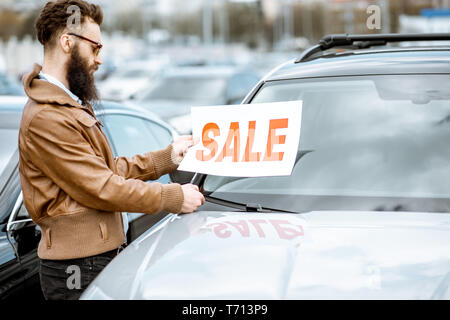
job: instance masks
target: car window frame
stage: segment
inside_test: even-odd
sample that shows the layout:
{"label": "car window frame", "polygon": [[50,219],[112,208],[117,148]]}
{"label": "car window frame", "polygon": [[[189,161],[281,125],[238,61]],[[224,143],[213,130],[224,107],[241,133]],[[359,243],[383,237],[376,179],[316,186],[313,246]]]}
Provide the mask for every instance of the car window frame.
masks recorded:
{"label": "car window frame", "polygon": [[169,127],[163,123],[149,117],[144,116],[133,112],[129,112],[118,110],[114,110],[110,111],[106,110],[101,112],[98,116],[104,124],[103,129],[104,130],[112,149],[114,157],[118,157],[120,156],[117,150],[117,148],[108,127],[107,122],[105,117],[111,115],[116,115],[127,116],[136,118],[140,119],[144,121],[150,122],[163,128],[166,129],[172,138],[172,143],[175,139],[175,134],[173,130]]}

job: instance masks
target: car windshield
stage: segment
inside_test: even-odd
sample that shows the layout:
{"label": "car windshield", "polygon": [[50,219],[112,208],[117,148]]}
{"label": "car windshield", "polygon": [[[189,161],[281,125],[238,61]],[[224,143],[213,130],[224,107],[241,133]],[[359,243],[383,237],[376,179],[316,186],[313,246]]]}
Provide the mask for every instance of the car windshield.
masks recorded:
{"label": "car windshield", "polygon": [[324,78],[266,82],[250,103],[259,103],[303,100],[301,129],[297,161],[290,176],[246,178],[207,176],[203,187],[210,196],[242,203],[258,203],[266,207],[299,212],[315,210],[356,210],[449,212],[450,208],[450,149],[448,145],[450,138],[450,75],[386,75]]}
{"label": "car windshield", "polygon": [[227,85],[227,81],[226,77],[192,77],[168,77],[163,79],[150,90],[143,98],[143,100],[178,100],[205,101],[217,99],[223,95]]}

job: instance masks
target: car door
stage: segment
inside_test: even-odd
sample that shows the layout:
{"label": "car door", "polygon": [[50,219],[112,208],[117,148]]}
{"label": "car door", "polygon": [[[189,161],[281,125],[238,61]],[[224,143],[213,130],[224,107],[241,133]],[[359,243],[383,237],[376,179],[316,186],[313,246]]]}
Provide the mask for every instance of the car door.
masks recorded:
{"label": "car door", "polygon": [[39,284],[38,273],[38,264],[37,249],[40,238],[40,231],[36,229],[37,227],[29,218],[28,214],[24,208],[20,191],[20,184],[18,168],[18,151],[14,152],[0,177],[0,298],[23,297],[26,290]]}
{"label": "car door", "polygon": [[9,217],[6,229],[8,239],[14,251],[16,258],[19,263],[21,272],[23,279],[23,284],[22,286],[24,291],[21,295],[22,297],[27,296],[38,298],[39,297],[43,297],[40,289],[39,272],[39,261],[37,253],[38,247],[41,237],[41,228],[32,221],[23,202],[22,192],[20,193],[16,200],[15,205]]}
{"label": "car door", "polygon": [[[174,139],[170,130],[157,122],[146,118],[128,114],[111,113],[103,115],[102,119],[106,127],[105,132],[116,156],[125,156],[129,157],[151,151],[155,151],[167,147]],[[136,213],[128,213],[129,228],[128,241],[132,241],[150,227],[164,217],[168,213],[161,213],[153,215],[147,215]],[[155,181],[165,184],[170,182],[170,176],[167,174]]]}
{"label": "car door", "polygon": [[2,208],[7,209],[2,211],[2,221],[0,225],[0,299],[4,299],[14,297],[16,297],[22,293],[23,289],[23,282],[24,280],[23,271],[21,267],[20,262],[16,255],[16,253],[9,237],[7,229],[7,224],[9,217],[9,213],[12,209],[10,203],[7,204],[4,197],[0,201]]}
{"label": "car door", "polygon": [[6,233],[2,227],[2,231],[0,231],[0,299],[4,299],[13,296],[18,296],[22,290],[23,277],[21,272],[20,265],[10,244],[7,238]]}
{"label": "car door", "polygon": [[20,187],[13,181],[14,173],[17,169],[18,153],[10,150],[5,150],[5,148],[1,148],[1,154],[2,160],[6,158],[11,158],[2,162],[0,168],[0,298],[4,299],[9,297],[16,296],[22,292],[23,288],[23,273],[20,264],[8,235],[7,226],[10,214],[14,207],[16,198],[20,192]]}

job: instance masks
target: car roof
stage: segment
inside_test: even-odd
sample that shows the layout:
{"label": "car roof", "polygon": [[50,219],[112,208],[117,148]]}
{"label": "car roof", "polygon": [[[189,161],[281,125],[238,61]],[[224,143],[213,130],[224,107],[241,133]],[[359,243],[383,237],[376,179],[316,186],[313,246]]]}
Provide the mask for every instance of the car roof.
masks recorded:
{"label": "car roof", "polygon": [[[110,114],[113,113],[117,113],[133,115],[147,118],[151,120],[161,124],[168,128],[172,129],[168,124],[163,121],[155,114],[149,111],[138,106],[127,104],[110,101],[102,101],[102,107],[105,112]],[[23,96],[0,96],[0,113],[5,112],[13,112],[22,113],[24,107],[29,97]],[[104,113],[101,109],[95,113]]]}
{"label": "car roof", "polygon": [[[127,103],[127,104],[110,101],[102,101],[102,109],[98,109],[96,113],[98,117],[105,113],[108,114],[119,114],[140,117],[154,122],[164,127],[169,130],[174,138],[178,136],[177,132],[171,125],[164,121],[156,114],[140,107],[136,105]],[[28,98],[23,96],[0,96],[0,114],[6,114],[10,117],[15,118],[19,127],[22,112]]]}
{"label": "car roof", "polygon": [[[126,103],[122,103],[111,101],[102,101],[102,106],[105,112],[109,114],[116,113],[133,115],[146,118],[163,125],[168,128],[172,131],[174,129],[170,125],[162,120],[158,115],[139,106],[131,103],[130,102]],[[101,109],[98,113],[102,113]]]}
{"label": "car roof", "polygon": [[26,96],[16,96],[4,95],[0,95],[0,111],[7,111],[5,110],[11,111],[15,111],[22,112],[22,110],[28,99]]}
{"label": "car roof", "polygon": [[324,55],[308,61],[298,62],[294,59],[283,64],[267,75],[264,79],[266,81],[273,81],[287,79],[340,76],[347,76],[385,74],[430,74],[434,73],[441,74],[450,73],[450,47],[404,47],[373,50],[356,50],[340,52]]}
{"label": "car roof", "polygon": [[251,70],[239,67],[229,66],[206,66],[192,67],[188,67],[173,67],[168,69],[164,74],[165,77],[171,77],[169,78],[178,77],[198,77],[221,76],[230,76],[237,73],[244,73],[246,72],[255,73]]}
{"label": "car roof", "polygon": [[[0,112],[5,110],[12,111],[22,112],[24,107],[28,100],[28,97],[24,96],[15,96],[3,95],[5,96],[0,95]],[[148,112],[146,110],[136,106],[126,105],[128,104],[123,104],[111,101],[102,101],[102,105],[103,109],[108,110],[123,110],[136,113],[144,112],[144,113]]]}
{"label": "car roof", "polygon": [[159,69],[164,68],[167,64],[168,62],[161,59],[157,60],[148,60],[144,61],[138,60],[124,62],[121,66],[119,66],[116,70],[111,76],[115,76],[120,75],[124,73],[128,73],[131,71],[142,71],[140,70],[149,71],[155,71]]}

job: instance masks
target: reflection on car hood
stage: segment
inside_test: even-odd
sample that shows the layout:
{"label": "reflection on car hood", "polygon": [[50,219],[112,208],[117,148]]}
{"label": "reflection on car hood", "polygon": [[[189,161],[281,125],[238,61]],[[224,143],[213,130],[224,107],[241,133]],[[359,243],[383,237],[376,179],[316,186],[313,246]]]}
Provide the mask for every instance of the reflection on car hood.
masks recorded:
{"label": "reflection on car hood", "polygon": [[301,214],[218,212],[199,212],[187,215],[170,215],[145,233],[112,261],[83,294],[82,299],[433,299],[449,299],[450,267],[450,213],[366,212],[318,211]]}

